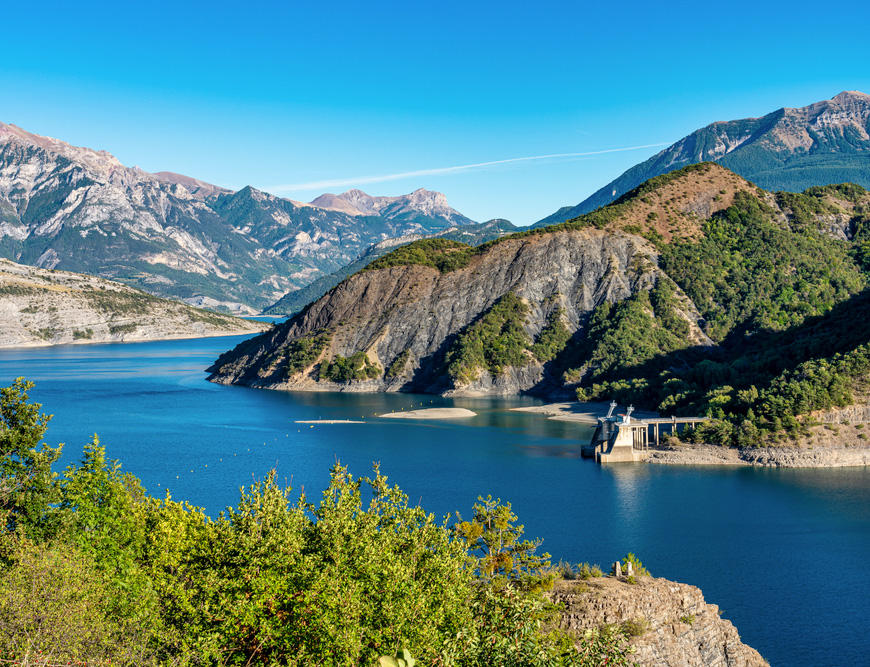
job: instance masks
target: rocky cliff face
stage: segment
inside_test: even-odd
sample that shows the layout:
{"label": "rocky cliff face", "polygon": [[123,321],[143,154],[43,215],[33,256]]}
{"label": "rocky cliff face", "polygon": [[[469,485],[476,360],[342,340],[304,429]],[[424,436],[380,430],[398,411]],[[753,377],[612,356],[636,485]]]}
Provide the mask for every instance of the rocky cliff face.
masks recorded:
{"label": "rocky cliff face", "polygon": [[409,234],[385,240],[372,245],[354,261],[327,275],[318,278],[304,288],[290,292],[263,312],[268,315],[291,315],[298,312],[307,305],[318,299],[345,279],[364,268],[368,264],[399,246],[426,238],[442,238],[455,240],[473,246],[478,245],[516,231],[516,227],[507,220],[496,219],[480,223],[448,227],[440,231],[429,234]]}
{"label": "rocky cliff face", "polygon": [[855,91],[847,91],[827,100],[799,108],[783,108],[762,117],[714,123],[696,131],[629,170],[576,206],[567,206],[538,222],[535,226],[544,226],[573,218],[610,203],[648,179],[694,163],[716,161],[763,188],[798,192],[814,185],[851,182],[870,187],[870,95]]}
{"label": "rocky cliff face", "polygon": [[[505,239],[470,260],[466,267],[445,273],[429,266],[407,265],[357,273],[285,324],[226,355],[213,368],[213,381],[285,389],[336,388],[316,380],[315,361],[363,352],[373,363],[387,369],[403,356],[406,363],[389,378],[381,377],[362,386],[369,390],[440,391],[467,394],[490,393],[507,394],[530,390],[547,382],[543,365],[532,358],[521,368],[494,377],[484,370],[473,383],[456,385],[445,378],[443,357],[452,340],[509,292],[530,306],[524,326],[531,339],[537,337],[558,308],[567,327],[577,333],[591,310],[605,301],[618,301],[652,287],[662,275],[654,248],[645,239],[625,233],[587,229]],[[317,360],[312,359],[305,372],[287,375],[286,356],[295,341],[311,338],[324,331],[330,333],[330,342]],[[684,314],[698,340],[705,338],[697,326],[697,316],[688,305]]]}
{"label": "rocky cliff face", "polygon": [[472,222],[449,207],[441,194],[421,190],[403,197],[375,198],[366,210],[329,210],[276,197],[250,187],[235,192],[172,172],[149,173],[125,166],[109,153],[71,145],[0,123],[0,256],[31,265],[85,272],[129,283],[156,294],[241,312],[259,311],[285,294],[351,262],[372,243],[405,234],[439,231],[454,224]]}
{"label": "rocky cliff face", "polygon": [[177,302],[159,298],[119,283],[81,274],[30,267],[0,259],[0,347],[38,346],[58,344],[133,341],[246,334],[262,331],[267,325],[199,309]]}
{"label": "rocky cliff face", "polygon": [[550,596],[553,601],[563,605],[559,626],[580,635],[585,631],[608,625],[620,625],[631,628],[633,653],[630,659],[640,666],[701,667],[760,667],[768,664],[757,651],[741,642],[739,634],[733,624],[721,617],[717,605],[706,603],[700,588],[663,579],[639,576],[635,585],[609,577],[578,581],[560,581]]}

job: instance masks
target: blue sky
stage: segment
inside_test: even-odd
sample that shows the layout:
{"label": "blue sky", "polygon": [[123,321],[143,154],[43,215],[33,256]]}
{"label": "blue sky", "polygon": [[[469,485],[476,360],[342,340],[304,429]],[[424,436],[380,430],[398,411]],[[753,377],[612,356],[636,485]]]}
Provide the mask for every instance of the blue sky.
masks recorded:
{"label": "blue sky", "polygon": [[[247,184],[307,201],[326,190],[337,192],[358,185],[372,194],[400,194],[420,187],[441,190],[455,207],[478,221],[498,216],[526,225],[567,204],[575,204],[626,169],[659,150],[653,147],[605,153],[601,151],[672,142],[708,122],[760,115],[783,106],[802,106],[851,88],[870,92],[870,5],[847,0],[830,6],[817,2],[561,3],[539,2],[439,2],[57,3],[8,3],[3,7],[4,53],[0,67],[0,120],[81,145],[109,150],[125,163],[151,171],[172,170],[236,189]],[[499,163],[473,169],[416,175],[379,181],[375,177],[566,152],[598,154]]]}

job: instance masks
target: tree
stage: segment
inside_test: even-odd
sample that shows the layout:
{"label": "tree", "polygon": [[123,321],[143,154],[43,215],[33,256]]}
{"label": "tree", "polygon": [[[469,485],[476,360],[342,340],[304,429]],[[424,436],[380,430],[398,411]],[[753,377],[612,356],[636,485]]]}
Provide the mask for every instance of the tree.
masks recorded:
{"label": "tree", "polygon": [[0,515],[5,516],[6,528],[11,530],[20,529],[32,534],[36,532],[48,530],[47,514],[51,512],[51,504],[57,500],[56,475],[50,468],[60,456],[62,445],[51,446],[42,441],[52,416],[40,412],[42,404],[29,402],[28,391],[34,387],[33,383],[19,377],[8,387],[0,388]]}
{"label": "tree", "polygon": [[479,574],[485,579],[504,583],[509,582],[518,583],[527,588],[536,588],[548,578],[544,571],[550,566],[549,553],[539,555],[535,553],[542,540],[521,540],[525,528],[516,523],[517,517],[512,511],[510,503],[504,503],[488,495],[486,498],[478,497],[478,502],[473,507],[473,515],[470,521],[459,521],[454,529],[467,545],[468,550],[477,557]]}

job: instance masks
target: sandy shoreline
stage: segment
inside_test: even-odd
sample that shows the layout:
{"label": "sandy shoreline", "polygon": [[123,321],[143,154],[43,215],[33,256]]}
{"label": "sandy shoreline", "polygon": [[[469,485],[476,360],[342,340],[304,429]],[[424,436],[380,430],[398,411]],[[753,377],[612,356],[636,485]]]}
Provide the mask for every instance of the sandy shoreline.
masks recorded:
{"label": "sandy shoreline", "polygon": [[339,419],[320,419],[316,420],[295,420],[294,423],[301,424],[363,424],[367,422],[361,420]]}
{"label": "sandy shoreline", "polygon": [[405,419],[449,419],[474,417],[478,413],[462,408],[428,408],[424,409],[395,412],[377,415],[382,418]]}
{"label": "sandy shoreline", "polygon": [[[554,421],[567,421],[591,424],[597,424],[597,417],[606,415],[610,408],[609,403],[599,402],[574,402],[562,402],[543,405],[511,408],[512,411],[540,414],[545,416]],[[631,416],[642,419],[660,417],[656,412],[634,411]],[[614,414],[625,414],[626,406],[618,406]]]}

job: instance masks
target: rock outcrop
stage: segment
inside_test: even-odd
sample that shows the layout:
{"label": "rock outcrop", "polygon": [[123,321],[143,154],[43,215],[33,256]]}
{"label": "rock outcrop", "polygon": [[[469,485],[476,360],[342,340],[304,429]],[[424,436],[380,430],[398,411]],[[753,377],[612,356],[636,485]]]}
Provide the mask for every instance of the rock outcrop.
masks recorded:
{"label": "rock outcrop", "polygon": [[609,625],[621,626],[631,636],[630,643],[634,650],[630,659],[639,666],[697,667],[760,667],[768,664],[757,651],[741,642],[738,632],[732,623],[721,617],[718,607],[705,601],[701,590],[694,586],[646,576],[638,576],[634,584],[611,577],[594,578],[584,581],[559,581],[550,596],[553,602],[563,605],[559,623],[560,627],[580,636],[587,630]]}
{"label": "rock outcrop", "polygon": [[41,346],[57,344],[133,341],[246,334],[261,331],[269,325],[200,309],[185,304],[156,297],[126,285],[86,275],[24,266],[0,258],[0,347]]}

